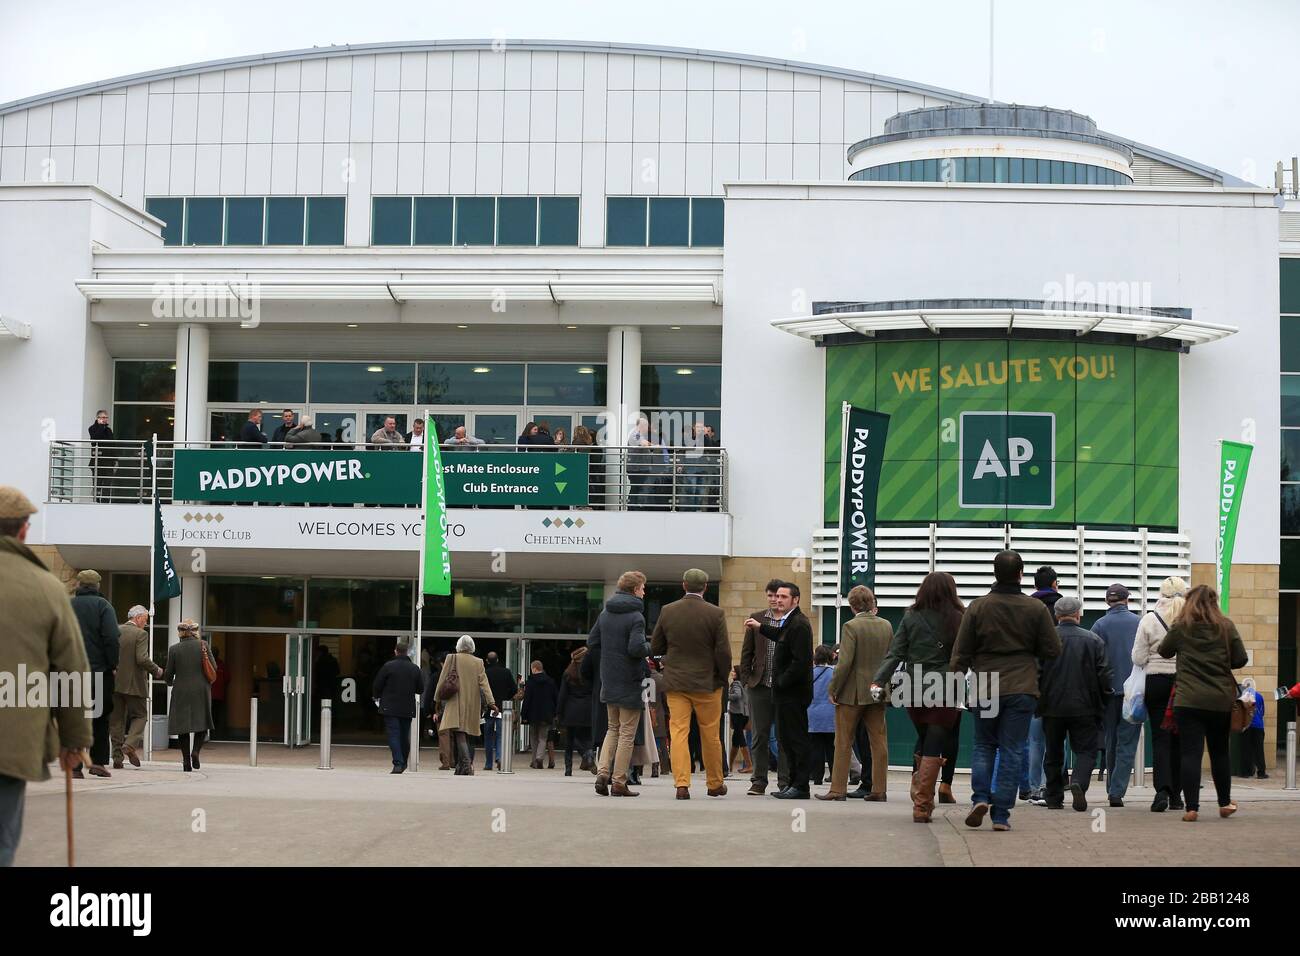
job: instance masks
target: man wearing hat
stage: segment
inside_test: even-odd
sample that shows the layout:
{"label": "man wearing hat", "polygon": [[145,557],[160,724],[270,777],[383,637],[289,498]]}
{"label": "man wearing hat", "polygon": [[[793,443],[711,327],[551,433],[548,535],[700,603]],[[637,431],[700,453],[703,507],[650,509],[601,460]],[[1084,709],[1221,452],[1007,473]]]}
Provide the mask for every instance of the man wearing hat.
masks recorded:
{"label": "man wearing hat", "polygon": [[723,780],[723,761],[720,727],[724,687],[729,683],[732,659],[724,611],[703,599],[709,576],[701,569],[688,569],[683,576],[684,597],[662,608],[651,638],[651,654],[663,657],[663,683],[669,711],[671,765],[675,782],[677,799],[689,799],[691,770],[689,738],[692,712],[697,719],[709,796],[723,796],[728,792]]}
{"label": "man wearing hat", "polygon": [[[119,654],[120,631],[112,605],[99,593],[100,574],[93,570],[83,570],[77,576],[78,586],[70,602],[81,629],[87,658],[92,672],[94,700],[93,737],[90,774],[102,777],[112,776],[105,766],[110,760],[110,717],[113,704],[114,676]],[[81,768],[74,770],[74,776],[82,777]]]}
{"label": "man wearing hat", "polygon": [[1121,719],[1124,685],[1132,670],[1132,653],[1140,617],[1128,608],[1129,592],[1121,583],[1114,583],[1106,590],[1107,612],[1094,623],[1092,629],[1104,642],[1113,676],[1112,695],[1108,698],[1103,715],[1103,734],[1104,764],[1109,800],[1111,807],[1122,807],[1134,762],[1141,726]]}
{"label": "man wearing hat", "polygon": [[110,733],[112,747],[113,769],[122,769],[124,756],[134,766],[140,766],[139,751],[142,747],[147,713],[146,699],[150,689],[149,677],[162,678],[163,670],[155,664],[150,655],[150,641],[148,631],[149,612],[140,604],[129,609],[127,623],[120,626],[119,661],[115,678]]}
{"label": "man wearing hat", "polygon": [[[62,584],[24,544],[34,506],[17,488],[0,486],[0,603],[5,609],[5,625],[0,644],[0,672],[15,674],[23,667],[28,674],[84,674],[89,669],[76,621]],[[85,715],[85,701],[46,700],[36,707],[0,707],[0,867],[11,866],[20,837],[26,782],[47,780],[50,776],[47,764],[56,758],[67,770],[76,765],[82,750],[91,743],[90,722]]]}

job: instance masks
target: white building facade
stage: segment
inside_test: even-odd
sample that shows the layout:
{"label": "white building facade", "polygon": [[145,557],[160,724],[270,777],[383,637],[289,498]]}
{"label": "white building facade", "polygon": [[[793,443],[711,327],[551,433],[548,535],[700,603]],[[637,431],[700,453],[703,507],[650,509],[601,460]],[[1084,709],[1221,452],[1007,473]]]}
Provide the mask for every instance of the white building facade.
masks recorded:
{"label": "white building facade", "polygon": [[[1166,573],[1212,583],[1219,439],[1255,444],[1234,560],[1234,610],[1262,687],[1278,677],[1279,503],[1267,482],[1279,467],[1278,218],[1272,194],[1201,165],[1103,132],[1077,113],[986,104],[962,94],[847,70],[701,51],[550,42],[399,44],[324,48],[159,71],[0,106],[0,382],[8,481],[42,504],[33,536],[51,562],[100,570],[121,610],[145,596],[150,534],[145,437],[159,433],[165,519],[185,588],[158,622],[199,619],[227,659],[232,679],[224,733],[248,733],[248,698],[262,697],[263,736],[309,740],[314,658],[323,646],[359,684],[415,625],[416,507],[283,506],[171,500],[171,449],[233,446],[250,410],[263,409],[269,438],[282,411],[311,416],[334,447],[360,448],[390,414],[404,433],[427,407],[444,433],[460,424],[490,444],[513,446],[528,422],[598,433],[586,506],[452,507],[454,595],[425,606],[425,646],[442,649],[463,632],[518,665],[535,656],[559,672],[621,570],[642,568],[652,579],[651,617],[692,565],[709,571],[739,647],[742,621],[773,576],[798,582],[826,640],[834,640],[840,402],[891,415],[878,507],[876,588],[885,614],[897,616],[928,569],[953,570],[968,600],[986,588],[991,554],[1010,544],[1100,609],[1103,588],[1119,579],[1146,605]],[[958,493],[969,454],[956,430],[1023,415],[1051,416],[1050,482],[974,502]],[[649,490],[625,446],[643,413],[662,447]],[[86,430],[99,409],[109,410],[116,445],[91,447]],[[378,731],[359,706],[337,720],[360,740]],[[105,447],[116,450],[107,492],[101,477]],[[695,423],[715,429],[718,447],[695,439]]]}

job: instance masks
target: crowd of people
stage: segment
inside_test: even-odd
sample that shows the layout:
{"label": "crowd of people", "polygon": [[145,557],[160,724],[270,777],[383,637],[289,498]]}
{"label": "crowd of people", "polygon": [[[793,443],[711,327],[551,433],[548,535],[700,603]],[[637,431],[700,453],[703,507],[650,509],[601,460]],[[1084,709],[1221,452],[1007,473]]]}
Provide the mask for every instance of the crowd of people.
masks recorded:
{"label": "crowd of people", "polygon": [[[468,634],[448,653],[415,662],[405,641],[375,674],[370,690],[387,729],[394,775],[407,770],[417,709],[438,739],[442,768],[473,775],[476,743],[483,739],[487,770],[502,759],[501,707],[510,699],[532,735],[531,766],[554,768],[559,737],[564,737],[564,773],[591,772],[599,796],[637,797],[643,771],[673,775],[676,799],[691,799],[692,772],[704,769],[707,797],[725,797],[732,766],[750,772],[748,795],[764,795],[776,766],[775,799],[809,799],[812,785],[830,781],[820,800],[882,802],[888,799],[886,706],[903,706],[916,731],[910,792],[914,822],[929,823],[936,803],[955,803],[952,785],[962,715],[973,721],[970,828],[991,817],[994,830],[1007,831],[1017,798],[1049,808],[1085,810],[1093,773],[1106,782],[1110,807],[1123,807],[1139,737],[1134,715],[1123,711],[1132,670],[1140,667],[1154,757],[1154,811],[1182,810],[1184,822],[1199,819],[1202,758],[1207,750],[1219,817],[1233,815],[1229,734],[1242,732],[1243,774],[1264,777],[1263,700],[1249,677],[1240,686],[1232,672],[1248,663],[1241,637],[1211,588],[1165,578],[1155,607],[1140,616],[1128,607],[1130,592],[1118,582],[1106,590],[1107,611],[1086,631],[1080,597],[1060,593],[1054,569],[1038,568],[1033,593],[1024,593],[1021,555],[1006,550],[994,557],[992,590],[964,606],[950,573],[928,573],[896,629],[879,614],[872,590],[858,585],[846,596],[852,613],[836,646],[816,645],[797,584],[773,579],[766,588],[767,605],[747,617],[739,662],[733,663],[725,613],[704,598],[709,576],[697,568],[683,573],[682,598],[665,606],[647,635],[644,573],[626,571],[557,683],[536,660],[526,681],[515,676],[491,653],[480,659]],[[126,761],[139,767],[151,678],[171,686],[167,733],[178,738],[183,771],[200,768],[223,666],[192,620],[182,621],[162,667],[150,656],[147,609],[134,605],[120,626],[93,570],[81,571],[72,598],[24,543],[35,508],[19,490],[0,486],[0,597],[9,612],[3,664],[32,673],[90,674],[93,700],[0,709],[0,865],[10,864],[19,839],[26,782],[45,780],[53,760],[72,776],[109,776]],[[1276,695],[1300,699],[1300,683]]]}

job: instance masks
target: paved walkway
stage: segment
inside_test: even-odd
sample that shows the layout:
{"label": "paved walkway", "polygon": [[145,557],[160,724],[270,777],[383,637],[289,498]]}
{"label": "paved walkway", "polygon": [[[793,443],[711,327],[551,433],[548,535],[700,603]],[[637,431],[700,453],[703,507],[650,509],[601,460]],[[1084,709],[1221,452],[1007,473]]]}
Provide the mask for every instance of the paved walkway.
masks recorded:
{"label": "paved walkway", "polygon": [[[690,802],[676,802],[671,778],[647,779],[638,799],[598,798],[590,774],[530,770],[522,760],[512,776],[486,772],[464,778],[436,770],[436,752],[426,751],[423,772],[389,776],[385,751],[374,748],[336,748],[333,771],[315,770],[318,752],[263,748],[258,768],[247,767],[247,747],[209,745],[201,772],[181,773],[174,751],[149,764],[74,783],[78,863],[86,865],[560,865],[596,863],[607,857],[648,865],[1086,865],[1221,865],[1228,860],[1268,865],[1291,864],[1300,812],[1300,793],[1281,791],[1281,781],[1233,781],[1240,812],[1227,821],[1212,813],[1194,825],[1181,823],[1178,813],[1150,814],[1150,789],[1130,790],[1130,806],[1085,813],[1018,805],[1010,834],[963,826],[969,791],[961,774],[957,779],[958,805],[940,810],[930,826],[911,824],[906,774],[890,774],[890,801],[885,804],[789,802],[745,795],[746,782],[732,778],[725,799],[705,798],[703,776],[695,775]],[[24,835],[17,865],[61,865],[65,858],[63,781],[29,786]]]}

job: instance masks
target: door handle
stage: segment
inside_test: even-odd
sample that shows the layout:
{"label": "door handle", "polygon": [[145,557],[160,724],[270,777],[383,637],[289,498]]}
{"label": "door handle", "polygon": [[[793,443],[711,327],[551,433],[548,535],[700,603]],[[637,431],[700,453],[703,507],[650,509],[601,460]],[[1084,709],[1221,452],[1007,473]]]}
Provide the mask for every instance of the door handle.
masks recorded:
{"label": "door handle", "polygon": [[285,675],[282,679],[282,691],[285,696],[288,696],[292,693],[290,679],[289,675]]}

